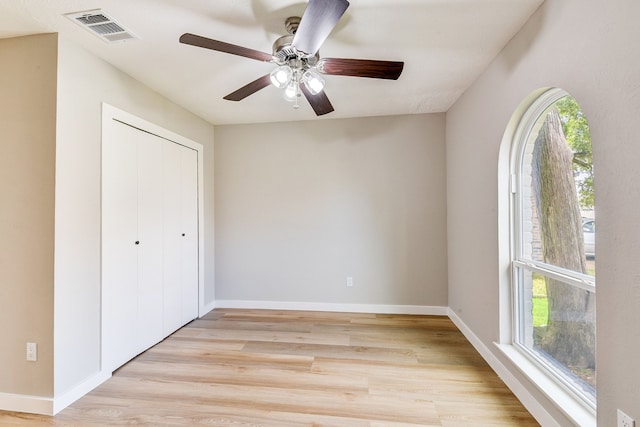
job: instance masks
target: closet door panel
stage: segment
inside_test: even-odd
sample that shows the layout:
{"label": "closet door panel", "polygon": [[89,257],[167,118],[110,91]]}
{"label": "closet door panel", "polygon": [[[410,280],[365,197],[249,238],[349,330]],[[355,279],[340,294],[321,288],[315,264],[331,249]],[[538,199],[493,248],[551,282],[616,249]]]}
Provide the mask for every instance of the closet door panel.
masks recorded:
{"label": "closet door panel", "polygon": [[103,142],[102,155],[102,286],[104,361],[105,368],[112,371],[135,355],[137,344],[138,288],[137,275],[138,262],[137,231],[137,175],[138,171],[137,158],[137,146],[134,139],[139,132],[116,121],[104,124],[111,127],[113,139]]}
{"label": "closet door panel", "polygon": [[162,184],[163,180],[163,169],[162,165],[164,140],[156,136],[138,131],[139,135],[138,144],[138,260],[138,287],[139,291],[138,308],[138,320],[140,351],[144,350],[160,341],[164,337],[163,324],[163,198]]}
{"label": "closet door panel", "polygon": [[181,200],[181,153],[184,148],[177,144],[166,141],[164,145],[164,174],[163,179],[164,201],[163,209],[164,217],[164,240],[163,244],[164,254],[163,272],[164,276],[164,324],[165,334],[170,334],[183,325],[182,318],[182,278],[180,265],[182,257],[181,253],[182,249]]}
{"label": "closet door panel", "polygon": [[198,263],[198,153],[194,150],[183,147],[181,158],[181,222],[183,229],[181,252],[182,298],[182,324],[186,323],[198,317],[198,276],[199,272]]}

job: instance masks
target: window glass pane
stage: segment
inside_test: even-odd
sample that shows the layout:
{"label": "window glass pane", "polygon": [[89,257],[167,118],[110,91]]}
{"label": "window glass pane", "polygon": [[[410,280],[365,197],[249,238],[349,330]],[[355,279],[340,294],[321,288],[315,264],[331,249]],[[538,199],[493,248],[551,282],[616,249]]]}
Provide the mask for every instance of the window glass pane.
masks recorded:
{"label": "window glass pane", "polygon": [[[593,179],[594,175],[590,133],[586,119],[577,102],[561,90],[552,89],[535,102],[521,124],[515,142],[518,155],[514,166],[518,185],[514,201],[516,225],[516,260],[513,289],[516,309],[515,342],[521,346],[552,374],[594,405],[596,392],[595,323],[595,225]],[[588,283],[583,280],[585,274],[594,277]]]}
{"label": "window glass pane", "polygon": [[596,372],[595,357],[595,300],[595,294],[526,269],[518,269],[521,282],[521,320],[518,342],[551,368],[556,370],[569,385],[582,392],[595,401]]}
{"label": "window glass pane", "polygon": [[566,96],[555,102],[540,114],[531,127],[526,139],[522,156],[520,183],[521,257],[553,265],[581,273],[595,275],[595,232],[592,153],[590,135],[584,115],[573,98]]}

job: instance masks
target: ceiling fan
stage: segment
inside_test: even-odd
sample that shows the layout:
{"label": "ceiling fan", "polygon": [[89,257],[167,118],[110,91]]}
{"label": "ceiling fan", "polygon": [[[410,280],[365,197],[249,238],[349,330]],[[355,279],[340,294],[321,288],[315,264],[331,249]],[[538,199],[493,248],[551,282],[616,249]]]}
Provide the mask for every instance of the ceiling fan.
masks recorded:
{"label": "ceiling fan", "polygon": [[335,110],[324,91],[324,79],[321,74],[397,80],[402,72],[405,62],[342,58],[320,58],[319,49],[349,6],[348,0],[310,0],[302,17],[291,17],[286,19],[285,28],[289,34],[279,38],[274,42],[272,54],[188,33],[183,34],[178,41],[182,43],[261,61],[273,63],[278,66],[271,72],[253,81],[224,97],[225,100],[239,101],[272,84],[278,88],[284,89],[285,98],[294,102],[294,108],[298,108],[297,100],[303,93],[318,117]]}

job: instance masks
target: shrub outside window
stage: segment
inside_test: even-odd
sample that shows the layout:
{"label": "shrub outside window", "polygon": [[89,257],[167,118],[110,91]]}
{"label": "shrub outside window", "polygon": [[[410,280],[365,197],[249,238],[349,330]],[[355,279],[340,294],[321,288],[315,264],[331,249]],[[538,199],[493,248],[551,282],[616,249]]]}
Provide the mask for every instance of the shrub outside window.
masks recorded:
{"label": "shrub outside window", "polygon": [[561,89],[551,89],[538,98],[524,115],[515,134],[512,161],[512,216],[513,220],[512,273],[512,289],[514,313],[513,344],[532,360],[548,372],[563,386],[594,408],[596,399],[595,260],[595,226],[591,140],[587,121],[577,102]]}

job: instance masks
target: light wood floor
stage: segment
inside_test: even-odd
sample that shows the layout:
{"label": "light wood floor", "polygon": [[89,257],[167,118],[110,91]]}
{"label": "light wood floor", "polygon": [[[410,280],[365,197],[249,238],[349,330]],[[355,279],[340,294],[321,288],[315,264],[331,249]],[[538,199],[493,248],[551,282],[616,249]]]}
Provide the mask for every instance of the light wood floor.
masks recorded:
{"label": "light wood floor", "polygon": [[224,426],[365,426],[370,427],[393,426],[538,426],[536,422],[447,317],[218,309],[188,325],[118,370],[111,379],[54,417],[0,412],[0,425],[106,426],[129,424],[161,426],[195,425]]}

